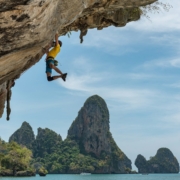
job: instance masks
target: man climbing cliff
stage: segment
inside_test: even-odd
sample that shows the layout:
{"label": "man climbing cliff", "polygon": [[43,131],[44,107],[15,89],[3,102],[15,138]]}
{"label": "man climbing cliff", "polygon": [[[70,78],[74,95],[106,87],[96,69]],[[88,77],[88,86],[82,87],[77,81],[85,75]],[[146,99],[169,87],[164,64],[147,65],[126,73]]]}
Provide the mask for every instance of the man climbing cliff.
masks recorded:
{"label": "man climbing cliff", "polygon": [[[49,46],[47,51],[46,52],[47,55],[46,60],[46,69],[47,79],[48,81],[52,81],[56,79],[61,78],[65,81],[66,81],[67,72],[63,74],[55,65],[55,61],[58,62],[55,59],[55,58],[60,51],[61,50],[62,42],[58,40],[58,35],[56,32],[55,39],[55,44],[53,48],[49,52],[49,50],[52,46],[52,44]],[[56,76],[51,76],[52,72],[52,68],[53,69],[58,73],[61,74]]]}

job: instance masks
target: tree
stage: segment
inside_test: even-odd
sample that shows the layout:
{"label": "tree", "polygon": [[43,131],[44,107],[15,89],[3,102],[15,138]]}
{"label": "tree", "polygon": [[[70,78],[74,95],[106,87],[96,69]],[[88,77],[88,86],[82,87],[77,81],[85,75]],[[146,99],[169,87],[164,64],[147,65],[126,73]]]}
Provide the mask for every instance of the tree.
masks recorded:
{"label": "tree", "polygon": [[7,150],[6,144],[0,137],[0,173],[2,169],[2,167],[1,163],[3,158],[4,158],[6,150]]}
{"label": "tree", "polygon": [[13,175],[15,175],[17,170],[25,170],[29,165],[31,158],[32,154],[31,150],[27,149],[26,147],[22,147],[16,143],[14,142],[12,142],[8,144],[7,149],[9,150],[7,154],[4,156],[3,160],[3,164],[6,168],[14,170],[13,171]]}

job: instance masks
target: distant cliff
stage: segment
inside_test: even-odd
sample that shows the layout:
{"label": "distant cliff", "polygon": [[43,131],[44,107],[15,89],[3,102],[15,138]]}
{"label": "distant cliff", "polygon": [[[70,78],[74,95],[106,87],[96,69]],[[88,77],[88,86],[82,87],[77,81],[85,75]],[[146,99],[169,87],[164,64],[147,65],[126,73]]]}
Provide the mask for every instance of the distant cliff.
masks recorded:
{"label": "distant cliff", "polygon": [[18,130],[11,136],[10,141],[14,140],[20,144],[22,144],[32,148],[33,154],[33,163],[35,168],[37,169],[43,166],[47,169],[49,173],[79,173],[83,172],[100,173],[131,173],[131,162],[123,152],[119,148],[115,142],[109,129],[109,112],[107,106],[105,102],[102,98],[97,95],[94,95],[87,99],[83,106],[79,112],[77,117],[69,129],[67,138],[63,142],[60,135],[53,131],[47,128],[43,129],[38,127],[38,133],[35,140],[32,140],[32,136],[28,132],[32,129],[28,123],[24,122],[19,130]]}
{"label": "distant cliff", "polygon": [[171,151],[167,148],[160,148],[157,152],[155,156],[150,158],[150,160],[146,161],[146,160],[142,155],[138,155],[135,161],[135,164],[138,169],[138,172],[141,173],[179,173],[179,164],[176,158]]}
{"label": "distant cliff", "polygon": [[89,155],[96,158],[104,160],[104,166],[96,171],[98,172],[103,173],[126,173],[127,168],[131,169],[131,162],[126,156],[119,148],[116,144],[109,129],[109,112],[107,106],[105,102],[102,98],[97,95],[94,95],[87,99],[83,106],[79,112],[77,117],[71,126],[68,132],[68,138],[75,141],[79,145],[81,153]]}
{"label": "distant cliff", "polygon": [[25,145],[27,148],[31,149],[33,148],[33,144],[35,140],[35,136],[31,126],[30,127],[29,123],[25,122],[23,122],[21,127],[10,136],[9,141],[9,142],[14,141],[18,143],[19,144]]}

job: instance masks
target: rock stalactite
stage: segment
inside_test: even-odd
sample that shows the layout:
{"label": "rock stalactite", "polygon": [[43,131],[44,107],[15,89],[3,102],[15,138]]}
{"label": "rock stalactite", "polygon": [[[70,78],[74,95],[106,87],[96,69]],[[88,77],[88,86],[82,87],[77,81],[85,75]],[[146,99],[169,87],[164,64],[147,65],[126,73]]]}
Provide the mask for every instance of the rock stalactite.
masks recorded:
{"label": "rock stalactite", "polygon": [[125,26],[129,22],[139,20],[141,13],[139,6],[145,6],[158,0],[82,0],[20,0],[16,1],[12,0],[0,0],[0,98],[0,118],[3,113],[4,105],[7,94],[5,91],[8,81],[16,80],[26,70],[39,61],[44,54],[43,50],[52,40],[57,30],[58,30],[60,36],[72,31],[76,31],[81,30],[81,36],[80,34],[81,41],[83,41],[83,37],[87,32],[88,29],[93,28],[101,29],[113,25],[117,27]]}
{"label": "rock stalactite", "polygon": [[7,112],[7,120],[11,119],[10,118],[11,109],[10,106],[10,102],[12,93],[11,88],[10,81],[8,81],[7,92],[7,104],[6,108]]}

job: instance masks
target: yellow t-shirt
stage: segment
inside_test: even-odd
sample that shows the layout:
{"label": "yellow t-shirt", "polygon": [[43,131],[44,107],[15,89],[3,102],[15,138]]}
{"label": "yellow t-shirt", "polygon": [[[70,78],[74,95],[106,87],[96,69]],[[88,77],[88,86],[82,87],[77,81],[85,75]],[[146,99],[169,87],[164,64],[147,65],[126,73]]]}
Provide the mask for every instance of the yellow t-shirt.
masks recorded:
{"label": "yellow t-shirt", "polygon": [[59,44],[56,46],[51,50],[49,52],[47,57],[50,57],[48,56],[55,58],[60,51],[60,45]]}

